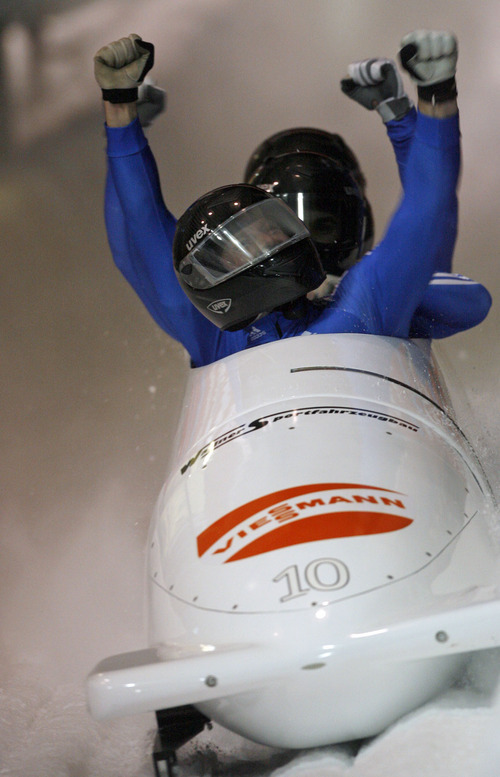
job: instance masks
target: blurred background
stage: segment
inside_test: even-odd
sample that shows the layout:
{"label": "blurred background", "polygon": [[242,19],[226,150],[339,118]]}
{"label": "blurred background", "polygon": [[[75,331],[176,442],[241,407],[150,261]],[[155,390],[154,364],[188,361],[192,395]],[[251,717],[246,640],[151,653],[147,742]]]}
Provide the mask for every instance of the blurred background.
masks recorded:
{"label": "blurred background", "polygon": [[[101,95],[93,77],[93,54],[104,44],[135,31],[156,45],[156,65],[150,76],[168,93],[168,110],[146,131],[159,166],[165,201],[176,217],[205,190],[241,180],[248,156],[263,139],[280,129],[302,125],[320,127],[343,135],[361,161],[380,239],[400,192],[395,162],[380,119],[341,95],[339,84],[349,62],[371,56],[396,57],[401,36],[415,28],[453,29],[459,38],[458,84],[463,140],[460,231],[454,269],[483,282],[494,295],[493,311],[480,327],[440,344],[475,412],[474,435],[495,488],[499,490],[500,407],[499,276],[498,267],[500,178],[496,158],[500,112],[499,4],[492,0],[473,5],[465,0],[275,0],[0,0],[0,282],[2,434],[0,545],[0,774],[28,777],[151,774],[149,751],[153,717],[97,725],[87,717],[84,698],[84,677],[102,657],[144,646],[143,561],[149,517],[165,474],[189,365],[183,349],[157,327],[112,263],[102,220],[105,161]],[[486,730],[492,682],[482,679],[459,701],[431,707],[438,724],[415,723],[409,738],[398,730],[354,762],[338,747],[322,773],[320,761],[299,773],[374,777],[385,774],[423,775],[422,762],[438,777],[461,741],[461,762],[469,775]],[[232,775],[272,773],[274,753],[213,733],[219,751],[254,763],[249,772],[227,767]],[[477,676],[486,677],[497,661],[489,654]],[[455,714],[460,703],[470,714],[464,718]]]}

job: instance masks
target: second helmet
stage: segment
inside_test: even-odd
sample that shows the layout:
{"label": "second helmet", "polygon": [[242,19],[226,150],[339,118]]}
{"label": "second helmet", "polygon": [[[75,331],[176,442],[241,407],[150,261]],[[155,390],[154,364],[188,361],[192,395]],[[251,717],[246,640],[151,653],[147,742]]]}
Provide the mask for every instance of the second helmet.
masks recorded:
{"label": "second helmet", "polygon": [[305,224],[318,251],[323,267],[327,273],[339,276],[356,262],[373,246],[373,222],[369,206],[359,185],[353,176],[346,168],[327,156],[312,152],[292,152],[266,159],[251,175],[250,182],[286,202]]}
{"label": "second helmet", "polygon": [[248,161],[244,175],[244,181],[249,182],[256,169],[267,160],[274,157],[295,152],[310,152],[319,153],[330,158],[348,170],[353,175],[364,194],[366,187],[366,181],[357,158],[351,149],[340,135],[316,128],[304,127],[297,127],[278,132],[263,141],[255,150]]}

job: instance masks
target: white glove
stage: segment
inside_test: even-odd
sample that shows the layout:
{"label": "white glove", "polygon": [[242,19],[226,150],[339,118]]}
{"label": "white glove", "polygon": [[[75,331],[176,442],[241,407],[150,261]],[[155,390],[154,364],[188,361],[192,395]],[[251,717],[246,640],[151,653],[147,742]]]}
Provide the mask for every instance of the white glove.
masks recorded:
{"label": "white glove", "polygon": [[405,92],[403,83],[394,61],[389,59],[372,58],[350,64],[348,68],[349,78],[341,80],[341,89],[349,97],[369,110],[376,109],[385,123],[391,120],[400,119],[410,111],[412,104]]}
{"label": "white glove", "polygon": [[450,79],[455,76],[458,53],[457,41],[453,33],[444,31],[424,30],[416,30],[402,39],[399,53],[402,65],[408,72],[413,80],[420,86],[430,86]]}
{"label": "white glove", "polygon": [[101,48],[94,57],[94,71],[97,82],[103,91],[103,98],[113,102],[131,102],[137,99],[137,91],[145,76],[153,66],[154,60],[154,45],[143,41],[139,35],[131,34]]}

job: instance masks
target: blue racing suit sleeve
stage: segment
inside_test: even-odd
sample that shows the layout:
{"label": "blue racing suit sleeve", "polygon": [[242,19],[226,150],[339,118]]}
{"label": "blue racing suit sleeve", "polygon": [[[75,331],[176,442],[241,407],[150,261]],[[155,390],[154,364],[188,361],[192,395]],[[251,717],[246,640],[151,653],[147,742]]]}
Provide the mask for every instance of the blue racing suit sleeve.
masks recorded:
{"label": "blue racing suit sleeve", "polygon": [[435,273],[427,288],[423,299],[412,318],[410,329],[410,337],[438,338],[448,337],[480,324],[488,314],[492,303],[491,296],[486,288],[481,284],[462,275],[443,273]]}
{"label": "blue racing suit sleeve", "polygon": [[408,155],[403,195],[399,205],[390,222],[383,240],[344,276],[337,289],[332,307],[324,311],[308,329],[312,332],[332,332],[351,331],[408,338],[412,316],[422,300],[435,269],[435,246],[447,224],[447,217],[454,204],[460,164],[460,138],[458,114],[448,118],[438,119],[418,113],[415,131]]}
{"label": "blue racing suit sleeve", "polygon": [[[386,130],[395,154],[401,183],[404,190],[408,159],[417,119],[417,111],[413,107],[408,114],[399,120],[393,120],[386,123]],[[434,248],[434,262],[435,272],[451,272],[453,255],[458,231],[458,199],[455,192],[453,203],[447,216],[446,228],[442,230]]]}
{"label": "blue racing suit sleeve", "polygon": [[[458,199],[456,195],[451,202],[452,206],[446,218],[446,224],[437,238],[435,249],[435,272],[421,302],[412,318],[409,337],[442,338],[447,337],[475,326],[483,321],[491,306],[491,296],[484,286],[463,276],[451,273],[452,261],[458,230]],[[407,162],[416,122],[416,112],[413,108],[402,120],[387,122],[386,128],[395,153],[401,182],[404,187]]]}
{"label": "blue racing suit sleeve", "polygon": [[400,179],[403,189],[408,158],[415,130],[417,118],[417,111],[413,106],[410,111],[400,119],[387,122],[385,125],[388,136],[395,154]]}
{"label": "blue racing suit sleeve", "polygon": [[108,164],[105,198],[105,218],[109,243],[115,263],[136,292],[158,325],[187,349],[194,363],[204,363],[216,353],[220,331],[194,307],[181,288],[173,269],[172,250],[176,221],[164,204],[156,164],[139,122],[135,121],[125,127],[115,128],[106,127]]}

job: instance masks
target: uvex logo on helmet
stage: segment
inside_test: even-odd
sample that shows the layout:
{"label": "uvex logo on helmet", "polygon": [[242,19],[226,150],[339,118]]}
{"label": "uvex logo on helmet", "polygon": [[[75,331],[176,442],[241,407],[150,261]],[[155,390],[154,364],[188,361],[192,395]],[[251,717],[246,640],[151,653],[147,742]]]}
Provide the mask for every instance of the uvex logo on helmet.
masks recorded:
{"label": "uvex logo on helmet", "polygon": [[214,313],[219,314],[224,314],[228,312],[231,306],[232,301],[229,297],[225,299],[215,300],[207,306],[207,309]]}
{"label": "uvex logo on helmet", "polygon": [[210,228],[209,228],[208,224],[203,224],[203,226],[196,231],[186,244],[187,251],[190,251],[203,237],[211,232]]}

